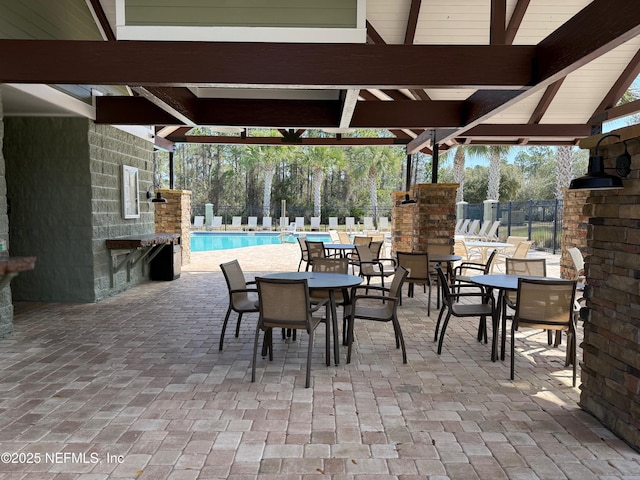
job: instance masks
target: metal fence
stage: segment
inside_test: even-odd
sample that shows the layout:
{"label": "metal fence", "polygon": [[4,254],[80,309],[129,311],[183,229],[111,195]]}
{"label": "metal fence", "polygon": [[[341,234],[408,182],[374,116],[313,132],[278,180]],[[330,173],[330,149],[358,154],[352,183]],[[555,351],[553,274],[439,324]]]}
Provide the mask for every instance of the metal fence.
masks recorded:
{"label": "metal fence", "polygon": [[[561,200],[554,199],[550,200],[536,200],[503,202],[495,203],[490,220],[496,219],[502,221],[497,233],[501,240],[505,240],[510,235],[525,236],[533,242],[533,248],[554,253],[560,252],[563,204]],[[365,216],[376,218],[384,217],[391,218],[391,205],[379,206],[375,209],[370,206],[346,205],[339,207],[323,208],[321,212],[321,225],[327,226],[329,217],[338,217],[340,225],[344,225],[344,217],[354,217],[356,223],[362,224]],[[230,225],[233,216],[242,216],[245,221],[248,216],[255,216],[261,219],[264,213],[261,206],[213,206],[214,215],[223,217],[223,225]],[[305,224],[310,225],[310,219],[314,214],[312,206],[286,206],[286,213],[288,218],[305,217]],[[484,204],[466,204],[464,218],[485,221]],[[281,205],[272,208],[270,213],[274,221],[282,216]],[[193,206],[192,215],[205,215],[205,205]]]}
{"label": "metal fence", "polygon": [[[553,199],[551,200],[535,200],[503,202],[496,203],[491,216],[495,215],[495,219],[502,221],[497,234],[502,241],[511,235],[526,237],[533,242],[532,247],[536,249],[556,253],[561,250],[561,237],[563,204],[562,200]],[[484,204],[468,204],[466,208],[465,218],[484,221]]]}

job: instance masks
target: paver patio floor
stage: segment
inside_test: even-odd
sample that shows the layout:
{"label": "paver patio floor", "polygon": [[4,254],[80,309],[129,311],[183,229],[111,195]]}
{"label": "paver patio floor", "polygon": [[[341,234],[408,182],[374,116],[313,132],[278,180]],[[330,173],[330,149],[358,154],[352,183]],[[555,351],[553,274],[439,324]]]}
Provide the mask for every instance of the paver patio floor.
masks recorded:
{"label": "paver patio floor", "polygon": [[298,245],[279,245],[194,254],[177,281],[150,282],[95,304],[17,304],[14,333],[0,341],[0,454],[0,479],[236,479],[418,479],[640,479],[640,455],[578,407],[579,388],[571,388],[571,370],[564,367],[565,341],[558,349],[546,346],[546,335],[524,330],[518,334],[515,381],[509,380],[509,361],[490,362],[490,346],[476,340],[477,320],[452,320],[441,357],[436,354],[433,332],[438,309],[426,316],[426,295],[418,289],[414,298],[405,298],[399,313],[408,351],[408,364],[403,364],[389,324],[357,323],[353,363],[345,365],[345,348],[340,366],[324,366],[323,327],[319,327],[312,365],[312,388],[304,389],[306,341],[284,342],[275,334],[273,363],[259,357],[256,383],[250,383],[250,365],[256,314],[244,318],[238,338],[234,338],[235,313],[230,322],[223,352],[217,351],[221,326],[227,306],[227,289],[218,264],[237,257],[249,278],[269,271],[297,269],[299,255]]}

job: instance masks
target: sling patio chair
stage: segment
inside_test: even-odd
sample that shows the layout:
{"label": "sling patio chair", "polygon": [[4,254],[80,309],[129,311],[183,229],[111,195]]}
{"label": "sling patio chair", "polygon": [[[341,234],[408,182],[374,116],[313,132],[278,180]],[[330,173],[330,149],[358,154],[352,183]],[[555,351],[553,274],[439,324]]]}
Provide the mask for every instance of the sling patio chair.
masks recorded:
{"label": "sling patio chair", "polygon": [[564,331],[568,333],[567,358],[565,365],[571,363],[573,368],[572,385],[576,387],[576,332],[574,322],[574,306],[576,287],[576,280],[553,280],[526,278],[519,278],[517,291],[518,301],[511,328],[511,358],[510,379],[514,381],[515,371],[515,331],[522,327],[540,329],[560,332]]}
{"label": "sling patio chair", "polygon": [[[396,348],[401,348],[402,352],[403,363],[407,364],[407,358],[405,344],[397,312],[400,301],[400,293],[408,272],[402,267],[398,267],[391,286],[387,288],[376,286],[352,287],[351,303],[345,306],[344,314],[348,321],[348,330],[347,341],[348,347],[346,363],[350,363],[354,338],[354,324],[356,319],[379,322],[392,322],[396,344]],[[368,289],[366,294],[359,294],[363,289]],[[372,290],[376,293],[369,294],[368,290]],[[370,360],[375,364],[375,358]]]}
{"label": "sling patio chair", "polygon": [[403,267],[409,272],[405,281],[408,285],[408,297],[414,297],[414,285],[422,285],[425,290],[428,285],[427,315],[430,316],[432,281],[432,276],[430,275],[429,258],[428,253],[396,252],[397,265]]}
{"label": "sling patio chair", "polygon": [[219,265],[224,275],[228,290],[229,296],[229,305],[223,323],[219,345],[219,350],[223,350],[223,345],[225,333],[231,312],[235,311],[238,315],[235,333],[235,337],[239,337],[240,324],[244,313],[249,313],[258,312],[258,307],[256,306],[257,294],[257,289],[254,287],[248,289],[249,285],[255,285],[255,281],[246,281],[244,274],[237,260],[233,260]]}
{"label": "sling patio chair", "polygon": [[330,365],[330,329],[331,321],[323,322],[321,317],[314,317],[313,313],[325,306],[327,300],[312,304],[310,300],[307,279],[294,280],[272,279],[257,277],[256,280],[258,289],[259,305],[259,316],[256,328],[253,348],[251,381],[255,383],[258,342],[260,330],[265,331],[265,340],[269,356],[269,361],[273,359],[273,341],[272,329],[277,328],[299,330],[305,330],[308,335],[305,387],[309,389],[314,332],[319,324],[324,323],[326,327],[325,354],[327,367]]}

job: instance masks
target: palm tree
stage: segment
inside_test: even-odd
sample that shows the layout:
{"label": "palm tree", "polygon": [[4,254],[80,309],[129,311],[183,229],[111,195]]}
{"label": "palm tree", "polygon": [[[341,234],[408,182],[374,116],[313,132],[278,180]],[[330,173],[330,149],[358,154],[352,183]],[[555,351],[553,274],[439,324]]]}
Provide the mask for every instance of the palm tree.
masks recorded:
{"label": "palm tree", "polygon": [[308,162],[311,170],[313,194],[314,216],[321,216],[322,206],[321,189],[325,179],[326,171],[338,162],[342,156],[342,149],[335,147],[310,146],[304,148],[306,162]]}
{"label": "palm tree", "polygon": [[278,163],[282,161],[283,156],[287,156],[290,152],[290,147],[278,147],[258,145],[252,145],[247,147],[246,154],[244,158],[247,164],[259,169],[263,173],[264,178],[262,210],[263,216],[270,216],[271,210],[271,195],[273,180]]}
{"label": "palm tree", "polygon": [[465,153],[465,146],[459,145],[456,149],[453,161],[453,169],[454,181],[459,184],[456,194],[456,203],[462,202],[464,199],[464,180],[465,160],[466,162]]}
{"label": "palm tree", "polygon": [[502,158],[508,154],[512,147],[507,145],[503,145],[499,146],[483,146],[473,147],[477,155],[482,154],[490,156],[489,176],[488,181],[487,200],[499,200],[500,180],[501,175],[500,173]]}
{"label": "palm tree", "polygon": [[573,147],[569,146],[561,146],[557,148],[556,175],[556,199],[563,199],[564,189],[568,187],[571,179],[573,178]]}

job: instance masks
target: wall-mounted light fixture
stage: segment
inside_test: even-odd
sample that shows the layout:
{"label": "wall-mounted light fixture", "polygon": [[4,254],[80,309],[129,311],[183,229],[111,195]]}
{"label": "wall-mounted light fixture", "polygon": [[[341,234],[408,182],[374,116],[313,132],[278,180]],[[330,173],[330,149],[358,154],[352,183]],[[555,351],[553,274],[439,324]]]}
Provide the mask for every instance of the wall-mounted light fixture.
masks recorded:
{"label": "wall-mounted light fixture", "polygon": [[160,191],[157,192],[155,197],[154,198],[152,192],[156,187],[153,185],[151,185],[146,193],[147,199],[152,199],[151,201],[154,203],[167,203],[168,201],[166,198],[162,197],[162,195]]}
{"label": "wall-mounted light fixture", "polygon": [[[598,154],[598,148],[600,144],[605,138],[611,137],[622,138],[616,134],[609,134],[604,136],[597,142],[594,155],[590,155],[588,163],[588,170],[586,174],[571,181],[569,187],[570,190],[611,189],[623,189],[622,179],[618,176],[606,174],[604,166],[604,157]],[[627,150],[626,141],[625,144],[625,152],[618,157],[616,161],[616,171],[621,177],[626,177],[630,172],[631,157]]]}
{"label": "wall-mounted light fixture", "polygon": [[402,205],[411,204],[415,204],[416,200],[410,197],[409,190],[410,192],[411,184],[412,158],[411,154],[406,154],[406,189],[407,193],[405,195],[405,199],[401,203]]}

